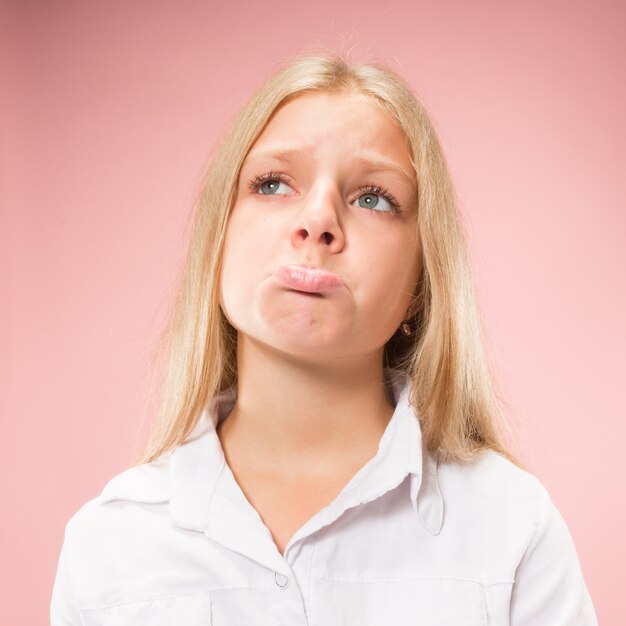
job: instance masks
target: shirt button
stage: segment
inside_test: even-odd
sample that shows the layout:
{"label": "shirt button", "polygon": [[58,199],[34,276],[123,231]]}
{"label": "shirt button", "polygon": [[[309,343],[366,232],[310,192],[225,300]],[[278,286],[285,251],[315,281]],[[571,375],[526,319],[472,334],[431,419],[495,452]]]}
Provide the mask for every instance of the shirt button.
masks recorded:
{"label": "shirt button", "polygon": [[288,584],[288,577],[278,572],[275,572],[275,581],[278,586],[283,588],[287,586]]}

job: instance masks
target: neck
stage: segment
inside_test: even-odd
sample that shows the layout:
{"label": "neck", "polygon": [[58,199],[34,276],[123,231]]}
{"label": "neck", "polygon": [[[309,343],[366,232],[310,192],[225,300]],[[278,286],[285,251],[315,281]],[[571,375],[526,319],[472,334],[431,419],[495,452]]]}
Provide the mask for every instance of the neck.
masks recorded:
{"label": "neck", "polygon": [[381,354],[362,356],[353,359],[304,361],[273,352],[265,346],[244,337],[239,346],[237,397],[233,410],[219,425],[218,434],[225,451],[257,473],[270,477],[289,476],[291,480],[325,479],[354,466],[359,467],[376,453],[378,444],[394,410],[385,390]]}

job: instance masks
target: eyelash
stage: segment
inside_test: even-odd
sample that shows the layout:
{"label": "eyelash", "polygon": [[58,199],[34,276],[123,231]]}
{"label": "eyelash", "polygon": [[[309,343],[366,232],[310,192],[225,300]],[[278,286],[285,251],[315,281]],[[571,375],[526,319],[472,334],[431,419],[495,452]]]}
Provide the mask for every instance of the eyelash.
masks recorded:
{"label": "eyelash", "polygon": [[[388,201],[392,208],[390,211],[377,211],[374,209],[367,209],[367,207],[361,207],[373,212],[378,213],[397,214],[401,212],[401,206],[393,195],[385,188],[378,185],[366,185],[357,190],[359,197],[368,193],[380,195]],[[280,172],[271,171],[264,174],[255,176],[248,184],[248,188],[251,192],[256,193],[264,182],[271,180],[277,180],[286,184],[291,184],[287,176]]]}

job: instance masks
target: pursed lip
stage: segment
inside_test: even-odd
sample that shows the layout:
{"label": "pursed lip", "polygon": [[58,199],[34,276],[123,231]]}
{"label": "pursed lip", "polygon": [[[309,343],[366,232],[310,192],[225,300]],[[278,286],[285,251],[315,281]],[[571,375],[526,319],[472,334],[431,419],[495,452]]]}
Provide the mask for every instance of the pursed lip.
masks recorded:
{"label": "pursed lip", "polygon": [[278,281],[285,286],[295,290],[313,293],[335,289],[344,285],[343,280],[335,273],[306,265],[291,264],[282,266],[275,272],[275,276]]}

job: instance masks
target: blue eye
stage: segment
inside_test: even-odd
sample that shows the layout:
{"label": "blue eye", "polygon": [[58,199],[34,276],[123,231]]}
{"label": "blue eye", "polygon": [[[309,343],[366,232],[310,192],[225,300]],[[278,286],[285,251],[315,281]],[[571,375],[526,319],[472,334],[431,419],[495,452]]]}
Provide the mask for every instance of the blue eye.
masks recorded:
{"label": "blue eye", "polygon": [[[368,185],[358,189],[357,193],[361,195],[354,202],[359,202],[359,206],[375,213],[397,214],[401,212],[401,207],[393,195],[386,189],[377,185]],[[271,171],[264,174],[255,176],[248,184],[249,190],[253,193],[261,193],[261,195],[286,195],[275,193],[281,184],[289,185],[289,180],[284,174],[275,171]],[[379,203],[378,197],[382,197],[388,204],[391,207],[387,209],[375,209]]]}
{"label": "blue eye", "polygon": [[289,184],[285,176],[279,172],[272,171],[265,174],[255,176],[249,183],[248,187],[251,192],[256,193],[263,189],[262,195],[275,195],[274,191],[279,187],[280,183]]}
{"label": "blue eye", "polygon": [[[274,195],[278,188],[282,184],[286,184],[282,181],[274,180],[275,179],[270,179],[262,182],[259,186],[259,188],[263,194]],[[268,191],[263,191],[265,185]]]}
{"label": "blue eye", "polygon": [[391,209],[381,210],[376,210],[376,212],[391,213],[399,213],[401,208],[399,204],[395,199],[392,194],[382,187],[375,185],[359,188],[358,193],[362,193],[357,200],[359,203],[364,202],[366,204],[359,204],[364,208],[371,209],[377,206],[379,202],[377,196],[382,198],[390,205]]}

